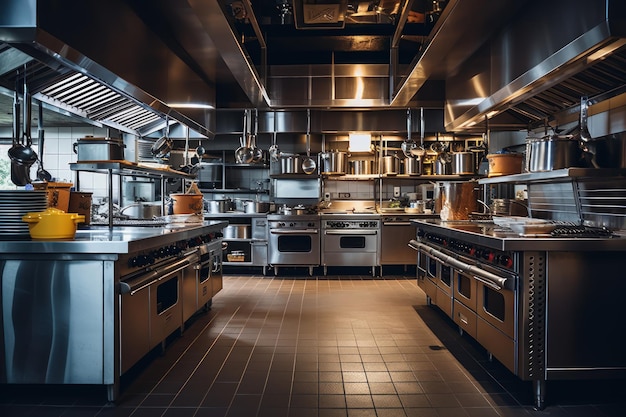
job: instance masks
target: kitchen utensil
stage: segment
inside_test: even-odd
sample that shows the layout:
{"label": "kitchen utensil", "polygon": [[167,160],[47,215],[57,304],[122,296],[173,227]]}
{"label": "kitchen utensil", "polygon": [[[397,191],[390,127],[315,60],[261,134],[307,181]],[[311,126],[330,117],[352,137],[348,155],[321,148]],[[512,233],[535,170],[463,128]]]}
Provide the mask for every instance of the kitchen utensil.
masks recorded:
{"label": "kitchen utensil", "polygon": [[48,182],[52,179],[52,175],[47,171],[44,168],[43,162],[44,142],[43,117],[43,104],[40,100],[38,107],[38,148],[39,154],[38,169],[36,173],[37,177],[39,180]]}
{"label": "kitchen utensil", "polygon": [[468,220],[470,213],[476,212],[479,188],[476,181],[448,181],[438,183],[435,187],[435,210],[439,213],[441,220],[445,221],[456,220]]}
{"label": "kitchen utensil", "polygon": [[269,147],[268,152],[271,160],[275,162],[277,162],[279,158],[280,154],[280,152],[277,143],[277,115],[275,111],[274,111],[273,115],[273,119],[274,127],[272,137],[272,145]]}
{"label": "kitchen utensil", "polygon": [[400,161],[395,155],[388,155],[381,158],[381,173],[387,175],[395,175],[399,173]]}
{"label": "kitchen utensil", "polygon": [[576,136],[570,135],[552,135],[539,138],[530,138],[526,139],[527,147],[528,171],[533,172],[540,172],[566,168],[571,167],[580,167],[584,165],[583,153],[580,145],[581,143]]}
{"label": "kitchen utensil", "polygon": [[232,202],[228,199],[219,199],[217,200],[205,200],[204,205],[207,212],[212,214],[219,213],[224,213],[228,211]]}
{"label": "kitchen utensil", "polygon": [[579,121],[580,127],[579,134],[579,138],[583,143],[591,141],[592,139],[591,135],[588,129],[587,123],[588,115],[588,96],[581,96],[580,112],[580,116]]}
{"label": "kitchen utensil", "polygon": [[[425,156],[426,152],[424,145],[425,129],[424,108],[423,110],[423,106],[420,110],[420,144],[410,150],[411,156],[421,158]],[[438,139],[438,133],[437,136]]]}
{"label": "kitchen utensil", "polygon": [[255,109],[255,117],[254,132],[251,139],[252,157],[252,162],[257,163],[261,162],[263,158],[263,151],[257,146],[258,128],[258,109]]}
{"label": "kitchen utensil", "polygon": [[302,163],[299,155],[287,154],[283,153],[280,157],[281,169],[281,174],[297,174],[302,172]]}
{"label": "kitchen utensil", "polygon": [[349,162],[351,169],[351,173],[355,175],[368,175],[373,173],[373,168],[374,160],[354,160]]}
{"label": "kitchen utensil", "polygon": [[314,159],[310,155],[310,109],[307,109],[307,126],[306,139],[307,147],[306,151],[308,156],[303,160],[302,165],[302,169],[305,174],[311,174],[316,171],[317,165]]}
{"label": "kitchen utensil", "polygon": [[403,159],[404,167],[404,174],[409,175],[420,175],[422,170],[422,159],[420,158],[410,156]]}
{"label": "kitchen utensil", "polygon": [[198,145],[195,151],[198,158],[198,160],[199,164],[202,160],[203,156],[206,152],[206,150],[202,145],[201,139],[200,141],[199,139]]}
{"label": "kitchen utensil", "polygon": [[253,151],[251,148],[250,138],[248,125],[249,121],[249,110],[244,110],[243,119],[243,133],[240,139],[240,147],[235,150],[235,159],[237,163],[244,163],[246,164],[251,163],[254,157]]}
{"label": "kitchen utensil", "polygon": [[347,171],[348,165],[348,153],[339,151],[330,151],[321,153],[322,162],[323,164],[322,173],[328,175],[345,175]]}
{"label": "kitchen utensil", "polygon": [[126,215],[132,219],[151,219],[162,216],[162,206],[161,202],[136,202],[128,205],[120,209],[120,215]]}
{"label": "kitchen utensil", "polygon": [[411,156],[410,151],[418,145],[411,139],[411,112],[410,107],[407,111],[407,138],[403,141],[401,145],[401,149],[406,158]]}
{"label": "kitchen utensil", "polygon": [[36,213],[28,213],[22,217],[23,221],[28,223],[30,236],[34,239],[46,239],[50,240],[65,239],[73,239],[75,236],[77,224],[85,221],[85,216],[74,213],[67,213],[61,210],[54,208],[49,208],[44,211]]}
{"label": "kitchen utensil", "polygon": [[203,206],[203,198],[202,194],[175,193],[170,195],[173,202],[173,214],[197,214],[202,212]]}
{"label": "kitchen utensil", "polygon": [[452,160],[451,173],[454,175],[465,175],[474,174],[475,170],[474,163],[474,154],[471,152],[453,152],[451,158],[452,156]]}
{"label": "kitchen utensil", "polygon": [[269,212],[270,205],[269,202],[265,202],[250,200],[248,200],[243,202],[244,208],[244,212],[250,214],[261,213],[265,213]]}
{"label": "kitchen utensil", "polygon": [[[34,163],[38,160],[38,156],[31,147],[32,143],[31,132],[31,97],[28,91],[26,80],[26,76],[24,76],[24,91],[23,95],[24,107],[23,111],[24,115],[23,126],[22,141],[19,143],[19,132],[17,132],[15,139],[14,137],[13,145],[8,152],[9,157],[16,163],[30,167]],[[14,105],[14,111],[17,106]]]}
{"label": "kitchen utensil", "polygon": [[524,158],[523,154],[517,153],[504,153],[502,154],[489,154],[486,156],[489,166],[488,176],[490,177],[506,175],[518,174],[522,172],[522,162]]}
{"label": "kitchen utensil", "polygon": [[165,129],[165,134],[154,143],[151,148],[151,152],[155,158],[162,159],[167,157],[173,146],[173,143],[169,137],[169,120],[167,115],[165,119],[166,124]]}
{"label": "kitchen utensil", "polygon": [[78,140],[73,145],[73,150],[77,155],[77,161],[81,162],[86,161],[95,161],[124,160],[124,149],[125,145],[121,139],[87,136]]}

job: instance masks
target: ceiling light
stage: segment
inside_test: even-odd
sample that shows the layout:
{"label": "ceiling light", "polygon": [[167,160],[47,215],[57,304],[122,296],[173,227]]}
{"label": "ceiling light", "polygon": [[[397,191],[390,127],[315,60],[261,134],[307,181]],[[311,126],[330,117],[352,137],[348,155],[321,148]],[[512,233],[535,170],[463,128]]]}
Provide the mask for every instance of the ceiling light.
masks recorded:
{"label": "ceiling light", "polygon": [[172,108],[176,108],[195,109],[215,109],[215,107],[211,105],[207,104],[197,103],[168,103],[168,106]]}

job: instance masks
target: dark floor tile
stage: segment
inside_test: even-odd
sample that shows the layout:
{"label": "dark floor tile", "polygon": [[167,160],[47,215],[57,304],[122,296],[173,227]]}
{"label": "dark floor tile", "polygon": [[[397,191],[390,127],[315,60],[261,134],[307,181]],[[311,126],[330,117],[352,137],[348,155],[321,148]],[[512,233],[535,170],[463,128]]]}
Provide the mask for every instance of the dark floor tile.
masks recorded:
{"label": "dark floor tile", "polygon": [[344,409],[346,408],[346,403],[344,394],[319,394],[319,408],[321,409],[325,408]]}

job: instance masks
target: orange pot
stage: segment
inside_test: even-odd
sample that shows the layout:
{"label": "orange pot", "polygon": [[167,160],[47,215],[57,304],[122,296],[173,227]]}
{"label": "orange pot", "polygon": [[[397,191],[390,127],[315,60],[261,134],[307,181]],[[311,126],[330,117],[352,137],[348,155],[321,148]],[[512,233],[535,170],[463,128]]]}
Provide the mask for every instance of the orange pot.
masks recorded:
{"label": "orange pot", "polygon": [[203,205],[203,194],[192,194],[176,193],[170,195],[173,202],[173,214],[197,214],[202,213]]}
{"label": "orange pot", "polygon": [[517,153],[510,153],[506,154],[489,154],[485,157],[488,159],[489,167],[489,171],[488,176],[490,177],[506,175],[518,174],[522,172],[522,168],[524,155]]}

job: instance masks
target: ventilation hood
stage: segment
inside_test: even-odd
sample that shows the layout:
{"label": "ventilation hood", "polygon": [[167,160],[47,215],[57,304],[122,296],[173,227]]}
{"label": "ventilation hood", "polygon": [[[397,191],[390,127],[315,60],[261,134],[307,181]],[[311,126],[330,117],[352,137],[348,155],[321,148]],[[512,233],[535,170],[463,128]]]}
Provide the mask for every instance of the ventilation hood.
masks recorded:
{"label": "ventilation hood", "polygon": [[519,130],[536,128],[553,122],[558,114],[573,114],[579,105],[582,96],[589,96],[591,105],[626,92],[626,3],[622,0],[531,1],[510,25],[493,37],[460,66],[460,71],[446,78],[445,126],[447,131],[492,130]]}
{"label": "ventilation hood", "polygon": [[20,77],[26,72],[30,92],[47,107],[140,136],[161,128],[166,115],[203,136],[210,137],[214,136],[214,123],[215,92],[212,82],[200,75],[179,57],[151,30],[136,15],[125,2],[117,0],[104,2],[90,1],[66,1],[62,8],[55,1],[31,0],[9,0],[0,4],[0,88],[14,90],[16,76]]}

